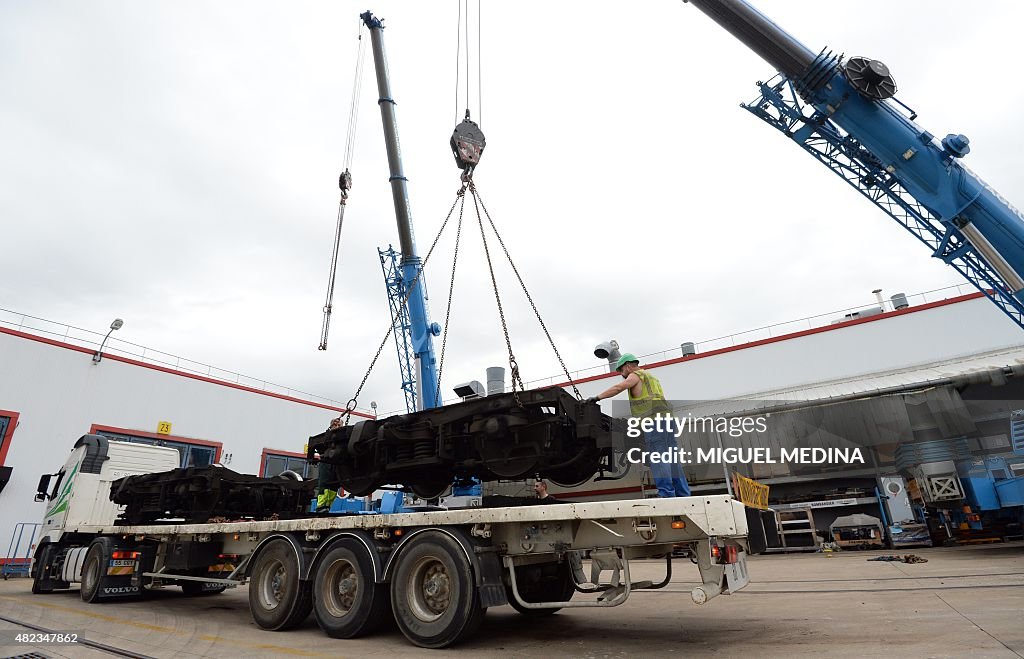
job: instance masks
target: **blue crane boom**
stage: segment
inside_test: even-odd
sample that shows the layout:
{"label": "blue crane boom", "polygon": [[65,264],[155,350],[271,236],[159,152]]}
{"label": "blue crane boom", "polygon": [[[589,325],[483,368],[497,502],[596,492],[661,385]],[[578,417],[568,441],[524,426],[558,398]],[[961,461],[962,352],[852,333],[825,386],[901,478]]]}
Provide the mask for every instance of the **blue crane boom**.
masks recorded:
{"label": "blue crane boom", "polygon": [[370,33],[388,161],[393,199],[398,227],[400,255],[391,248],[379,251],[386,282],[396,344],[408,412],[439,406],[436,358],[432,338],[440,334],[440,326],[429,320],[421,258],[416,254],[406,179],[403,170],[395,112],[383,42],[383,23],[368,11],[360,15]]}
{"label": "blue crane boom", "polygon": [[967,137],[951,133],[940,140],[913,121],[918,115],[895,98],[896,84],[887,67],[878,60],[862,57],[845,58],[825,48],[816,54],[743,0],[687,0],[739,39],[779,71],[779,75],[767,82],[758,82],[760,96],[743,107],[783,133],[849,183],[928,246],[934,255],[955,268],[1024,329],[1024,215],[962,163],[962,158],[971,151]]}

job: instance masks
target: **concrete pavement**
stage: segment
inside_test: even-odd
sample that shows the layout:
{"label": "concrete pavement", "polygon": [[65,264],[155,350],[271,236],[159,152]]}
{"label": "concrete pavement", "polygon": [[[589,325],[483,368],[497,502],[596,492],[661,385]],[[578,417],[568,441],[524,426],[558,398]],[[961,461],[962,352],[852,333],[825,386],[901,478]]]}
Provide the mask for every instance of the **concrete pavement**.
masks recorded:
{"label": "concrete pavement", "polygon": [[[750,562],[751,586],[733,596],[722,596],[698,608],[688,597],[698,572],[686,561],[675,561],[673,581],[664,590],[635,594],[625,605],[612,609],[573,609],[543,619],[526,618],[505,605],[488,611],[478,635],[448,652],[487,657],[614,657],[692,655],[783,657],[822,655],[833,657],[1024,657],[1024,543],[972,547],[903,550],[929,559],[923,564],[869,562],[865,559],[884,552],[843,552],[833,556],[802,554],[753,557]],[[61,631],[78,631],[88,639],[153,657],[410,657],[438,655],[409,645],[396,629],[355,640],[334,640],[321,633],[312,617],[298,630],[277,633],[260,630],[249,617],[245,587],[214,596],[186,598],[173,587],[142,600],[93,605],[82,603],[76,591],[32,596],[27,578],[0,582],[0,617]],[[111,654],[79,646],[12,645],[1,635],[0,658],[34,650],[51,656],[98,657]],[[650,561],[632,566],[634,579],[661,579],[663,563]],[[26,629],[0,619],[0,634]]]}

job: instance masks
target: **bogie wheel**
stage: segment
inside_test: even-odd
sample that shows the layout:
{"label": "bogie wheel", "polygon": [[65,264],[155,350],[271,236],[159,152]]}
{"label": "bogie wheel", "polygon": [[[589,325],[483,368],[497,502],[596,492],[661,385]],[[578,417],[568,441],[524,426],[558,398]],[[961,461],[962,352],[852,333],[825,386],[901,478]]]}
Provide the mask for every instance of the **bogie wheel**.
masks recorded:
{"label": "bogie wheel", "polygon": [[431,500],[439,498],[452,484],[452,478],[437,479],[421,481],[410,486],[411,491],[418,497],[425,500]]}
{"label": "bogie wheel", "polygon": [[83,602],[92,603],[100,601],[100,587],[107,563],[106,551],[104,545],[95,541],[88,550],[82,567],[80,595]]}
{"label": "bogie wheel", "polygon": [[316,566],[313,591],[314,615],[321,629],[330,636],[336,638],[352,638],[375,631],[387,620],[389,613],[388,589],[386,584],[376,582],[374,567],[365,547],[355,540],[342,539],[327,552]]}
{"label": "bogie wheel", "polygon": [[309,582],[300,580],[300,568],[297,556],[290,543],[284,540],[273,540],[260,553],[252,570],[248,589],[250,610],[255,622],[264,629],[278,631],[294,628],[307,618],[312,608],[311,587]]}
{"label": "bogie wheel", "polygon": [[[549,563],[519,566],[515,567],[517,585],[520,596],[528,603],[569,601],[575,590],[569,564],[564,562],[561,563]],[[558,608],[533,609],[524,607],[515,599],[509,584],[507,598],[511,606],[520,613],[527,616],[538,617],[554,614],[561,609]]]}
{"label": "bogie wheel", "polygon": [[398,558],[398,563],[391,580],[391,599],[394,616],[400,630],[413,644],[427,648],[444,648],[472,635],[479,626],[485,610],[481,607],[471,564],[462,547],[449,536],[429,531],[413,538]]}

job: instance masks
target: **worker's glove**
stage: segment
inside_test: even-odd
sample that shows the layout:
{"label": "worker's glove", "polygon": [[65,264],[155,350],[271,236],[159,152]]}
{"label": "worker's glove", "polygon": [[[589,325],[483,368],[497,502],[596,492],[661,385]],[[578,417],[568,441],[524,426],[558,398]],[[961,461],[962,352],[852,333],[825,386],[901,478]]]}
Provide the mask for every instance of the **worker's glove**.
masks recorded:
{"label": "worker's glove", "polygon": [[592,396],[584,400],[583,402],[588,404],[593,403],[598,403],[600,399],[596,396]]}

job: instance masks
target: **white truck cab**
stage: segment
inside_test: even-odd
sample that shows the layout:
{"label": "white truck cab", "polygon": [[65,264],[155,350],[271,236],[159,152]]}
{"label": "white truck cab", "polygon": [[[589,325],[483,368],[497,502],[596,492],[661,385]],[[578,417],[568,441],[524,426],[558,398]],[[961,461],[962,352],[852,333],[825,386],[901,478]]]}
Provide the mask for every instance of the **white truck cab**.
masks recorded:
{"label": "white truck cab", "polygon": [[180,467],[180,455],[176,449],[149,445],[114,441],[99,435],[84,435],[75,444],[63,467],[57,473],[44,475],[40,478],[35,501],[48,501],[39,542],[59,542],[62,536],[82,526],[111,526],[123,508],[110,501],[110,482],[126,476],[166,471]]}

